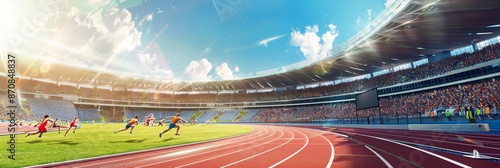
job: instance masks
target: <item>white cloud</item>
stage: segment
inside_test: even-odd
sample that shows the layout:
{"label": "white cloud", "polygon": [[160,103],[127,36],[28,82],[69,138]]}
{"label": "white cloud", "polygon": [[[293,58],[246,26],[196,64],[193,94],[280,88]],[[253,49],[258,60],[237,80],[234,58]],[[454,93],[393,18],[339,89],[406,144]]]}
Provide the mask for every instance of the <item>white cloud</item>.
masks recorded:
{"label": "white cloud", "polygon": [[370,9],[368,9],[367,12],[368,21],[370,22],[372,18],[372,10]]}
{"label": "white cloud", "polygon": [[87,2],[91,5],[95,7],[100,7],[104,6],[109,5],[111,1],[109,0],[88,0]]}
{"label": "white cloud", "polygon": [[[79,10],[78,8],[74,7],[73,6],[67,16],[70,17],[74,17],[78,15],[80,11]],[[75,23],[76,22],[80,22],[78,21],[76,21],[76,19],[80,20],[78,19],[80,18],[75,18]]]}
{"label": "white cloud", "polygon": [[203,50],[200,56],[198,57],[200,58],[204,57],[204,56],[212,51],[213,47],[213,45],[217,42],[218,38],[214,38],[210,44],[204,49]]}
{"label": "white cloud", "polygon": [[154,15],[150,14],[146,16],[146,20],[148,21],[152,21],[153,20],[153,16]]}
{"label": "white cloud", "polygon": [[[74,21],[77,25],[77,27],[68,29],[67,32],[78,32],[80,37],[89,37],[87,41],[84,42],[93,53],[80,53],[83,54],[90,54],[103,55],[109,57],[120,53],[124,51],[130,51],[141,45],[141,37],[142,33],[136,29],[134,21],[132,21],[131,14],[127,9],[119,9],[115,7],[112,8],[108,11],[103,12],[103,8],[97,8],[87,13],[86,15],[80,15],[80,10],[73,6],[67,16],[71,19],[74,17]],[[78,39],[70,39],[74,41]],[[65,27],[71,27],[70,25]],[[83,16],[83,18],[79,17]]]}
{"label": "white cloud", "polygon": [[163,13],[165,11],[163,11],[159,8],[157,8],[157,14]]}
{"label": "white cloud", "polygon": [[173,71],[168,69],[164,69],[160,67],[158,63],[158,59],[156,54],[146,53],[139,53],[137,58],[140,62],[142,64],[146,66],[147,67],[152,68],[152,71],[157,73],[158,74],[162,75],[162,77],[171,78],[173,77]]}
{"label": "white cloud", "polygon": [[[138,48],[141,44],[141,40],[142,32],[137,29],[137,21],[132,21],[132,16],[128,9],[124,8],[119,8],[118,1],[102,0],[85,0],[81,2],[75,3],[65,0],[45,0],[44,3],[36,4],[26,4],[22,1],[14,3],[14,5],[30,6],[28,11],[11,14],[17,16],[21,16],[19,20],[22,22],[22,18],[29,18],[24,22],[29,25],[28,29],[22,30],[20,25],[18,29],[9,33],[22,38],[18,44],[14,45],[4,45],[3,42],[8,40],[0,40],[0,46],[6,46],[16,52],[18,46],[23,46],[24,55],[30,56],[38,54],[35,58],[47,59],[51,58],[70,65],[76,65],[85,63],[89,67],[95,67],[105,70],[108,65],[112,66],[119,63],[114,59],[133,59],[130,61],[140,62],[136,58],[137,54],[122,54],[128,51],[132,51]],[[0,28],[0,35],[2,35],[2,28]],[[29,34],[23,32],[27,31]]]}
{"label": "white cloud", "polygon": [[207,54],[211,52],[212,48],[213,47],[208,47],[204,49],[203,54]]}
{"label": "white cloud", "polygon": [[239,66],[237,64],[234,69],[235,72],[239,72],[240,70]]}
{"label": "white cloud", "polygon": [[188,73],[194,79],[200,79],[204,80],[206,79],[210,79],[210,77],[208,75],[212,68],[212,64],[205,58],[204,58],[199,61],[194,60],[190,62],[190,63],[185,69],[185,73]]}
{"label": "white cloud", "polygon": [[119,3],[122,3],[126,1],[127,0],[119,0]]}
{"label": "white cloud", "polygon": [[172,78],[173,76],[173,72],[172,70],[168,70],[160,68],[159,65],[156,65],[154,68],[155,72],[157,72],[161,74],[166,75],[162,77],[168,78]]}
{"label": "white cloud", "polygon": [[138,58],[141,63],[144,64],[153,64],[157,59],[156,54],[144,53],[139,53],[139,54]]}
{"label": "white cloud", "polygon": [[[307,26],[304,34],[297,30],[291,31],[291,44],[294,46],[300,47],[300,50],[308,60],[314,61],[322,59],[327,57],[328,51],[332,49],[333,42],[338,35],[338,33],[336,30],[336,26],[332,24],[328,24],[328,30],[320,37],[317,34],[319,31],[318,25],[311,26]],[[320,38],[321,39],[322,42],[320,42]]]}
{"label": "white cloud", "polygon": [[386,0],[386,2],[384,4],[386,8],[390,8],[388,7],[393,4],[396,0]]}
{"label": "white cloud", "polygon": [[258,46],[261,45],[263,45],[267,47],[267,44],[271,41],[273,41],[283,37],[284,36],[286,35],[278,35],[280,36],[276,36],[272,37],[259,41]]}
{"label": "white cloud", "polygon": [[[371,22],[372,18],[372,10],[370,9],[369,8],[366,12],[366,16],[364,17],[358,16],[356,20],[357,25],[359,26],[363,26]],[[364,18],[367,20],[362,19]]]}
{"label": "white cloud", "polygon": [[149,22],[153,20],[153,14],[151,14],[153,13],[149,14],[144,17],[143,18],[139,23],[138,25],[139,27],[142,26],[147,20]]}
{"label": "white cloud", "polygon": [[224,80],[232,79],[234,78],[232,70],[230,69],[227,63],[222,63],[222,64],[218,66],[215,68],[216,72],[216,74]]}

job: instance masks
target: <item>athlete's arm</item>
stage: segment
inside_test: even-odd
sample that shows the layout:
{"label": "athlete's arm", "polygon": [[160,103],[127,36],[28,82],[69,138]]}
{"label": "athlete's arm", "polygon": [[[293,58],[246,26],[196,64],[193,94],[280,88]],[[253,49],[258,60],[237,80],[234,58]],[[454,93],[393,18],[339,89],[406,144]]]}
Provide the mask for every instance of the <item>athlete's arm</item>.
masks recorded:
{"label": "athlete's arm", "polygon": [[37,126],[43,122],[41,121],[36,124],[33,126]]}

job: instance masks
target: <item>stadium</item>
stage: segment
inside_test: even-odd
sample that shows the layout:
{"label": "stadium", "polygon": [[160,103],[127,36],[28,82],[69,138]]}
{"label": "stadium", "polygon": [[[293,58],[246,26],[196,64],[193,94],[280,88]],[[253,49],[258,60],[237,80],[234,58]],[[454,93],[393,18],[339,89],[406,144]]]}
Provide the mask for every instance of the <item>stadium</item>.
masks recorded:
{"label": "stadium", "polygon": [[[357,3],[316,1],[312,4],[292,1],[263,2],[222,0],[182,2],[174,1],[133,0],[105,1],[92,0],[77,2],[58,0],[31,1],[25,0],[13,3],[0,2],[0,17],[5,23],[0,30],[0,52],[1,56],[0,79],[0,138],[2,149],[0,167],[464,167],[500,167],[500,14],[500,4],[495,0],[397,0],[361,1]],[[363,16],[345,16],[341,13],[362,10]],[[342,17],[352,18],[347,26],[343,26]],[[323,35],[316,35],[326,29]]]}

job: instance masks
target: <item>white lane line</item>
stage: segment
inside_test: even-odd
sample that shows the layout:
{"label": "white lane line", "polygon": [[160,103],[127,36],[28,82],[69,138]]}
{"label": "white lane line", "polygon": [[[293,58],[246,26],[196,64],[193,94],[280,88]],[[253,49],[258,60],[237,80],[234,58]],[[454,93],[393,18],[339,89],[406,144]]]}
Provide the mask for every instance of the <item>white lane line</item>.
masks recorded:
{"label": "white lane line", "polygon": [[[221,140],[227,140],[233,138],[242,138],[249,135],[253,134],[253,132],[249,132],[251,133],[246,134],[227,137],[211,140],[207,141],[197,142],[185,144],[170,146],[158,148],[135,151],[116,154],[107,155],[88,158],[79,159],[66,161],[53,163],[38,165],[30,166],[26,168],[42,167],[63,166],[66,164],[77,163],[79,163],[89,161],[93,161],[101,159],[109,159],[113,157],[119,157],[123,156],[136,154],[138,153],[151,152],[173,148],[183,147],[185,146],[196,145],[205,143],[209,143]],[[105,163],[114,162],[118,161],[119,160],[112,159],[109,161],[96,163],[94,164],[89,164],[83,165],[79,167],[73,167],[76,168],[86,167],[90,166],[97,165]],[[140,155],[133,157],[129,157],[125,159],[118,159],[121,160],[128,160],[131,158],[135,158],[144,157],[146,155]]]}
{"label": "white lane line", "polygon": [[[293,138],[294,140],[295,135],[294,133],[290,131],[292,133],[292,137],[287,139],[290,139],[286,142],[284,143],[280,143],[282,144],[277,146],[273,148],[272,148],[260,153],[254,155],[240,160],[234,162],[221,167],[221,168],[225,168],[230,166],[247,160],[258,156],[266,153],[273,150],[278,148],[284,145],[289,143]],[[306,143],[307,145],[307,141],[306,139]]]}
{"label": "white lane line", "polygon": [[411,146],[394,141],[387,139],[384,138],[367,135],[357,133],[359,134],[356,135],[364,136],[381,140],[393,143],[410,148],[423,152],[449,162],[461,167],[466,168],[471,168],[471,167],[464,164],[451,159],[435,153],[425,150]]}
{"label": "white lane line", "polygon": [[[462,154],[465,155],[469,155],[472,153],[470,152],[459,151],[457,150],[451,149],[428,145],[415,143],[404,141],[398,140],[394,140],[393,138],[394,141],[406,144],[421,146],[427,147],[429,148],[433,148],[445,151],[449,151]],[[491,155],[487,153],[481,153],[482,158],[483,157],[487,157],[487,158],[500,160],[500,158],[496,157],[489,156],[487,155]],[[497,154],[492,154],[493,155],[499,155]]]}
{"label": "white lane line", "polygon": [[365,147],[369,149],[371,151],[378,157],[380,158],[378,159],[380,159],[386,164],[388,168],[393,168],[393,166],[389,164],[387,160],[386,160],[380,155],[375,151],[368,146],[366,144]]}
{"label": "white lane line", "polygon": [[[330,168],[333,163],[335,152],[334,146],[333,145],[329,139],[327,138],[322,134],[319,134],[322,133],[326,133],[331,134],[332,132],[325,131],[323,130],[307,128],[302,128],[300,129],[312,130],[310,131],[321,132],[319,133],[317,134],[319,135],[323,138],[328,142],[329,142],[331,149],[332,152],[328,163],[326,167],[329,168]],[[339,135],[339,136],[346,137],[348,136],[341,134],[339,134]]]}
{"label": "white lane line", "polygon": [[[338,136],[341,136],[345,138],[349,138],[349,136],[343,134],[340,134],[340,133],[335,133],[335,132],[327,132],[327,133],[333,134]],[[325,131],[326,132],[326,131]]]}
{"label": "white lane line", "polygon": [[308,145],[309,141],[309,137],[306,134],[302,133],[304,132],[298,131],[306,137],[306,143],[298,150],[294,153],[282,160],[278,162],[271,166],[269,167],[272,168],[284,162],[294,156],[301,151]]}
{"label": "white lane line", "polygon": [[273,140],[259,145],[246,148],[235,151],[221,155],[217,155],[217,156],[201,160],[187,164],[175,167],[178,168],[179,168],[195,164],[203,162],[217,158],[229,155],[235,153],[237,153],[243,151],[260,146],[262,146],[269,143],[280,139],[284,134],[285,133],[281,130],[280,130],[282,133],[280,137],[273,139]]}
{"label": "white lane line", "polygon": [[[466,155],[470,154],[472,152],[465,151],[461,151],[453,149],[444,148],[440,147],[427,145],[423,144],[414,143],[401,140],[391,139],[392,140],[405,144],[416,145],[428,147],[437,149],[450,151],[463,154]],[[500,148],[496,148],[487,146],[480,146],[468,144],[464,144],[455,142],[444,141],[436,139],[434,139],[430,141],[432,141],[444,143],[447,143],[455,145],[462,145],[474,147],[479,148],[487,148],[497,150],[499,150]],[[411,138],[415,139],[428,140],[423,137],[420,137],[420,138],[402,135],[394,135],[385,133],[377,132],[372,132],[360,131],[363,133],[371,133],[379,135],[386,135],[399,137],[406,138]],[[488,157],[492,159],[500,159],[500,158],[486,155],[482,155],[482,156]]]}
{"label": "white lane line", "polygon": [[324,135],[320,134],[322,138],[323,138],[328,142],[329,142],[331,149],[331,155],[328,163],[326,167],[326,168],[330,168],[332,165],[334,159],[335,151],[334,147],[330,140],[325,137]]}
{"label": "white lane line", "polygon": [[[139,168],[149,166],[166,162],[168,162],[181,159],[187,158],[195,156],[201,155],[218,151],[222,150],[239,146],[249,144],[249,142],[248,142],[246,143],[245,143],[229,146],[222,148],[220,148],[212,150],[206,152],[198,153],[195,154],[182,157],[179,157],[168,160],[165,160],[148,164],[139,166],[135,168]],[[277,131],[273,130],[273,134],[267,136],[262,138],[256,139],[259,140],[263,140],[268,138],[274,135],[276,132]],[[146,161],[151,159],[142,159],[144,160],[139,160],[142,161]],[[126,162],[125,164],[130,164],[130,162]],[[138,162],[140,161],[136,161],[134,162]],[[112,165],[115,166],[117,165]]]}
{"label": "white lane line", "polygon": [[[145,155],[140,154],[136,156],[128,157],[120,159],[111,159],[108,161],[103,161],[96,163],[91,164],[87,164],[80,166],[74,168],[76,168],[91,167],[89,166],[102,165],[108,163],[116,162],[124,160],[129,160],[133,158],[149,158],[149,156],[155,156],[159,155],[154,153],[152,154],[143,154]],[[230,142],[222,143],[220,144],[228,144],[236,142],[247,141],[247,139],[238,140],[230,139],[229,140],[230,136],[229,138],[225,138]],[[185,144],[183,145],[179,145],[166,147],[165,149],[173,148],[176,147],[180,147],[190,145],[190,144]],[[115,166],[123,164],[129,164],[132,162],[125,162],[127,163],[122,162],[119,164],[114,164],[111,166]],[[206,141],[202,142],[194,143],[191,145],[194,145],[206,142],[208,142]],[[262,132],[262,131],[259,127],[259,129],[255,134]],[[176,151],[172,151],[172,152],[176,152],[184,150],[182,149],[177,149]],[[264,131],[266,132],[256,137],[263,135],[264,135],[269,131],[267,130]],[[213,142],[218,140],[214,140],[212,141],[208,141],[209,142]],[[251,134],[247,134],[245,135],[250,135],[254,133],[249,133]],[[109,166],[104,166],[107,167],[111,167]],[[235,138],[239,138],[241,137],[237,137]],[[156,149],[152,149],[150,150],[154,150]],[[139,160],[137,161],[141,161],[143,160]],[[148,150],[144,151],[147,152]],[[246,136],[244,135],[243,135],[241,136]],[[136,161],[135,161],[133,162],[138,162]],[[160,150],[162,149],[161,147]]]}
{"label": "white lane line", "polygon": [[[432,139],[432,141],[446,143],[456,145],[462,145],[474,147],[479,148],[484,148],[496,150],[500,150],[500,148],[493,147],[487,146],[482,146],[469,144],[465,143],[455,142],[448,141],[436,139]],[[380,136],[381,135],[386,135],[400,137],[404,138],[408,138],[424,140],[429,140],[424,137],[420,136],[421,137],[415,137],[402,135],[383,133],[378,132],[374,132],[360,131],[362,133],[369,133],[376,134]],[[486,144],[488,144],[487,142]]]}

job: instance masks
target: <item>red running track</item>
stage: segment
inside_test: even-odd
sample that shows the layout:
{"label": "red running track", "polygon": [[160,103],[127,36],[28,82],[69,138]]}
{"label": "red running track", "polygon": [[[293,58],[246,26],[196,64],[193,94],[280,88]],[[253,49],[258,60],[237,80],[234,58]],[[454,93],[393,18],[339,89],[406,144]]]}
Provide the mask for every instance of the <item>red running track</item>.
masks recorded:
{"label": "red running track", "polygon": [[489,167],[500,167],[500,164],[487,159],[474,159],[465,157],[462,155],[470,155],[475,148],[484,156],[498,158],[500,154],[499,141],[500,136],[492,135],[484,135],[478,134],[435,132],[427,131],[392,130],[382,129],[357,129],[341,128],[330,131],[350,136],[352,141],[357,141],[366,145],[372,146],[388,160],[390,160],[394,167]]}
{"label": "red running track", "polygon": [[[37,167],[83,167],[87,168],[98,167],[117,167],[122,168],[135,167],[139,168],[146,167],[201,167],[205,168],[216,167],[281,167],[285,168],[294,167],[368,167],[372,168],[387,167],[500,167],[500,165],[491,161],[469,159],[458,155],[442,152],[421,149],[402,143],[407,137],[414,143],[420,143],[419,139],[426,139],[427,145],[433,145],[443,147],[461,146],[452,140],[456,135],[449,133],[440,133],[440,138],[431,138],[436,136],[431,132],[419,131],[382,130],[360,129],[340,129],[324,131],[321,127],[309,128],[284,126],[250,125],[255,130],[246,135],[215,141],[171,147],[142,152],[117,155],[44,165]],[[476,139],[489,145],[483,145],[487,148],[496,149],[498,136],[486,136]],[[453,145],[446,145],[442,140],[447,138]],[[462,135],[467,138],[475,135]],[[471,144],[463,144],[467,146]]]}
{"label": "red running track", "polygon": [[169,148],[137,153],[67,162],[38,166],[39,167],[80,167],[84,168],[101,167],[117,167],[121,168],[136,167],[202,167],[206,168],[215,167],[253,167],[329,167],[386,167],[385,163],[366,147],[350,141],[344,137],[332,134],[322,130],[294,127],[279,126],[249,125],[254,128],[253,132],[242,136],[210,142],[179,146]]}

